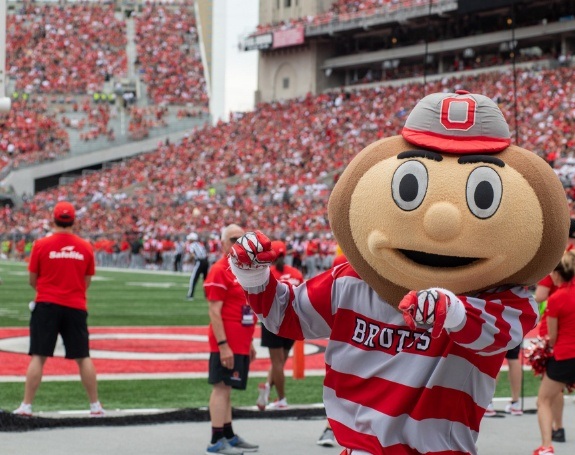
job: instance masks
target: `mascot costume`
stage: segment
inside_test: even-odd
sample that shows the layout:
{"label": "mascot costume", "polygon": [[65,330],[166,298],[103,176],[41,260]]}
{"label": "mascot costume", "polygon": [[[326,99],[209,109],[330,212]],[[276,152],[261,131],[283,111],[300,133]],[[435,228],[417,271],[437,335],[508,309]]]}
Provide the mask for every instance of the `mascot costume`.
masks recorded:
{"label": "mascot costume", "polygon": [[563,187],[549,165],[534,153],[511,144],[509,127],[497,105],[486,96],[459,91],[432,94],[419,101],[408,117],[400,136],[385,138],[366,147],[352,160],[333,189],[328,206],[329,221],[336,239],[349,262],[321,274],[296,287],[276,280],[268,271],[273,255],[268,237],[258,231],[248,233],[235,244],[230,255],[230,265],[260,320],[274,333],[294,339],[330,338],[325,357],[324,405],[335,436],[347,455],[475,454],[481,419],[493,396],[498,373],[507,350],[517,346],[538,321],[538,308],[527,286],[534,284],[557,266],[567,242],[570,220]]}

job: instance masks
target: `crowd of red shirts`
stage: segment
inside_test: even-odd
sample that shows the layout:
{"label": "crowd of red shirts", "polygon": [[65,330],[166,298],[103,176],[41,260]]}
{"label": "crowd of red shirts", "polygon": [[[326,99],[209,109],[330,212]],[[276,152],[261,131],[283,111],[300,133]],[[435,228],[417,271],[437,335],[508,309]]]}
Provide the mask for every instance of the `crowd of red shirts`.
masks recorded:
{"label": "crowd of red shirts", "polygon": [[127,40],[125,22],[114,17],[114,4],[104,5],[81,3],[69,3],[64,6],[33,3],[25,3],[13,14],[7,15],[7,62],[6,66],[8,75],[16,81],[16,90],[31,93],[90,93],[100,90],[106,79],[112,76],[125,76],[127,68],[126,44]]}
{"label": "crowd of red shirts", "polygon": [[46,102],[29,103],[22,101],[13,102],[11,111],[0,121],[0,171],[9,165],[16,167],[23,163],[44,161],[66,155],[69,151],[69,135],[60,123],[55,112],[51,110]]}
{"label": "crowd of red shirts", "polygon": [[[321,13],[314,16],[284,20],[268,24],[258,24],[255,32],[251,35],[256,35],[278,30],[284,30],[300,26],[325,24],[335,20],[339,22],[345,22],[354,19],[359,15],[370,16],[376,14],[383,14],[401,10],[408,10],[415,7],[428,6],[430,0],[335,0],[325,13]],[[435,3],[441,0],[431,0]]]}
{"label": "crowd of red shirts", "polygon": [[[15,83],[15,96],[10,113],[0,118],[0,170],[53,159],[68,154],[70,150],[68,130],[77,130],[82,141],[91,141],[103,136],[110,141],[115,141],[115,133],[108,123],[114,114],[112,105],[105,102],[94,105],[91,94],[101,91],[107,79],[125,77],[127,70],[127,38],[125,21],[116,18],[113,4],[107,5],[89,3],[58,5],[26,2],[7,17],[7,74]],[[147,85],[148,95],[156,105],[144,108],[132,106],[127,109],[128,139],[137,140],[147,137],[151,129],[165,126],[166,103],[181,105],[181,118],[189,111],[194,116],[206,109],[208,103],[192,2],[186,1],[176,8],[157,5],[147,6],[140,15],[136,15],[138,65],[142,79]],[[72,98],[53,107],[47,96],[56,94]],[[73,112],[82,112],[85,117],[73,119],[59,108],[71,108]]]}
{"label": "crowd of red shirts", "polygon": [[136,17],[136,45],[142,80],[147,84],[148,96],[155,103],[184,104],[188,103],[198,106],[207,106],[208,99],[203,67],[200,55],[195,17],[192,8],[181,7],[177,9],[170,8],[160,5],[148,5]]}
{"label": "crowd of red shirts", "polygon": [[[411,108],[427,93],[464,89],[488,95],[498,103],[510,125],[513,142],[546,158],[551,153],[569,157],[574,151],[575,86],[570,67],[554,70],[517,72],[517,89],[521,96],[515,105],[513,74],[499,72],[431,82],[425,88],[418,84],[353,91],[349,93],[336,92],[259,105],[255,111],[236,116],[232,121],[193,131],[179,143],[160,143],[154,152],[144,154],[105,170],[84,176],[71,183],[37,194],[3,220],[3,232],[41,232],[56,201],[67,198],[78,208],[78,226],[88,235],[111,234],[132,230],[156,237],[190,232],[217,231],[233,221],[249,229],[257,227],[277,238],[292,234],[314,232],[329,232],[326,208],[331,186],[347,163],[366,145],[378,139],[399,133]],[[566,184],[566,193],[573,212],[571,181]]]}

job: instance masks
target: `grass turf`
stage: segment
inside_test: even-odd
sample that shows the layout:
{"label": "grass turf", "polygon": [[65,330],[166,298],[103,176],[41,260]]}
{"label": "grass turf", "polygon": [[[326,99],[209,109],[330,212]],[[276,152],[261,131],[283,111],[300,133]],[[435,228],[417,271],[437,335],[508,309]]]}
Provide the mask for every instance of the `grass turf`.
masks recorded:
{"label": "grass turf", "polygon": [[[186,300],[189,277],[188,273],[170,273],[122,271],[121,272],[98,269],[88,292],[89,326],[182,326],[207,325],[209,321],[206,301],[203,296],[201,280],[197,285],[195,299],[192,303]],[[29,321],[28,302],[34,299],[34,290],[29,286],[26,265],[8,262],[0,262],[0,275],[4,283],[0,286],[0,327],[18,327],[27,326]]]}
{"label": "grass turf", "polygon": [[[148,408],[170,409],[207,407],[211,389],[206,379],[187,379],[159,380],[152,379],[148,380],[113,380],[99,381],[98,385],[100,398],[105,408],[110,410]],[[83,410],[87,408],[87,399],[83,388],[79,380],[63,382],[42,382],[34,402],[34,411]],[[291,404],[310,404],[322,402],[322,387],[323,377],[308,376],[304,379],[296,380],[286,377],[286,390]],[[21,401],[25,384],[21,383],[0,383],[0,406],[6,410],[16,409]],[[248,388],[244,391],[232,390],[232,403],[236,406],[254,406],[258,395],[257,386],[260,378],[253,378],[248,381]]]}
{"label": "grass turf", "polygon": [[[99,269],[88,292],[89,326],[180,326],[207,325],[209,321],[206,302],[201,291],[201,281],[197,287],[195,300],[191,303],[185,299],[188,280],[188,273],[177,274],[152,272],[112,271]],[[100,397],[108,409],[166,408],[200,407],[207,406],[211,389],[206,379],[173,379],[169,380],[115,380],[99,382]],[[25,264],[0,261],[0,276],[3,280],[0,290],[0,327],[26,327],[29,321],[29,311],[27,303],[34,298],[34,292],[28,284],[28,275]],[[35,399],[34,409],[38,411],[50,411],[62,409],[85,409],[86,397],[79,381],[65,382],[43,382]],[[289,402],[293,404],[317,403],[322,401],[322,377],[308,377],[302,380],[287,379],[286,389]],[[0,383],[0,408],[8,410],[15,408],[22,401],[23,383]],[[235,406],[253,405],[257,397],[257,384],[260,379],[251,379],[245,392],[233,391],[233,402]],[[530,371],[526,371],[524,377],[524,396],[536,396],[540,381]],[[502,372],[497,385],[495,397],[503,397],[511,395],[506,372]]]}

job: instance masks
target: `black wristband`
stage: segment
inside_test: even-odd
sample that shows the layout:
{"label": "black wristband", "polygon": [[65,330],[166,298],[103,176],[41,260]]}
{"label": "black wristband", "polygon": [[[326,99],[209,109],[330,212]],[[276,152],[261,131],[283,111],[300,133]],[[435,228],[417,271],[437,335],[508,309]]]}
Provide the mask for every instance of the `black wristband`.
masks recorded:
{"label": "black wristband", "polygon": [[221,346],[227,343],[227,341],[225,338],[224,340],[218,341],[217,344],[219,346]]}

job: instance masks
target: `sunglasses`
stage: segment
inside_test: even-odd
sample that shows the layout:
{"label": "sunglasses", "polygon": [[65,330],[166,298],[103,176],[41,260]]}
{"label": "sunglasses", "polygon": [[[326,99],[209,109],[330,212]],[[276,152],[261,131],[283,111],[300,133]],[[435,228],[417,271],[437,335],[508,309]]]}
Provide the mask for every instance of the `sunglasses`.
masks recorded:
{"label": "sunglasses", "polygon": [[240,237],[230,237],[229,240],[232,243],[236,243],[237,241]]}

